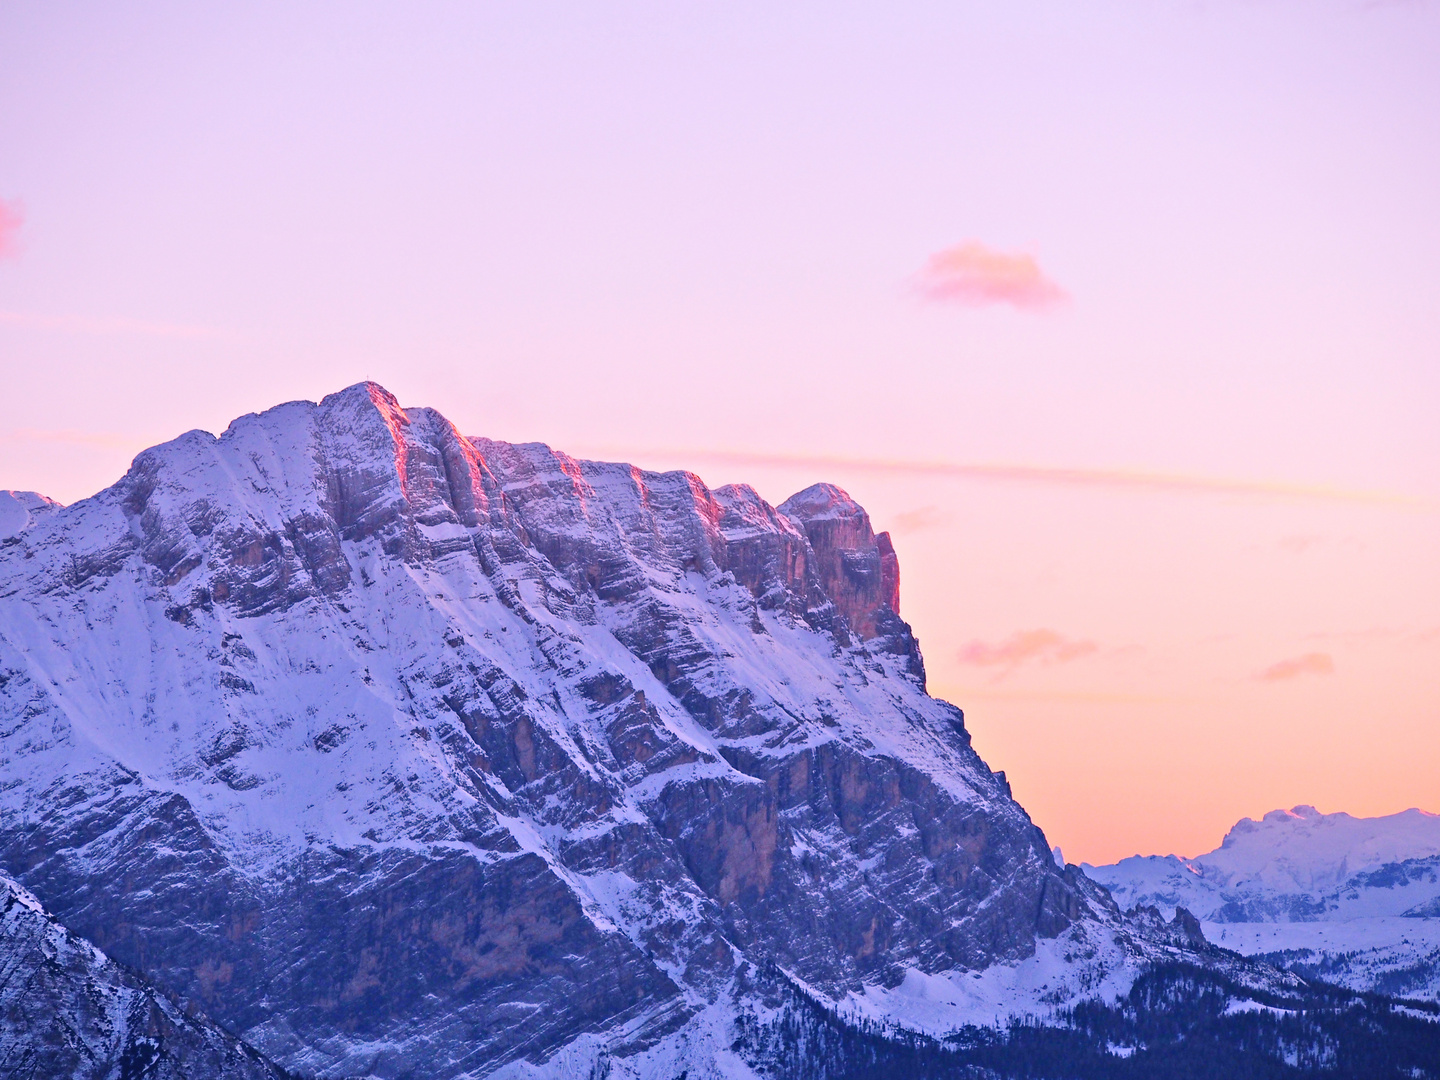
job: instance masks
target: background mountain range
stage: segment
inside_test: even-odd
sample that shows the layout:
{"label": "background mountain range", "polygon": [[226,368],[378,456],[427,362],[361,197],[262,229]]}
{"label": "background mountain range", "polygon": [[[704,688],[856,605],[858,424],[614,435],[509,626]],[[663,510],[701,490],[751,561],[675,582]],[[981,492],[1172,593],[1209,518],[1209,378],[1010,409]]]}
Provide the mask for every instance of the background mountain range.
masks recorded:
{"label": "background mountain range", "polygon": [[1084,866],[1087,875],[1106,886],[1121,906],[1152,905],[1167,913],[1182,905],[1201,919],[1207,939],[1249,955],[1259,955],[1297,971],[1362,990],[1440,1001],[1440,816],[1415,809],[1382,818],[1356,818],[1344,813],[1322,814],[1308,805],[1239,821],[1216,850],[1189,860],[1175,856],[1136,856],[1105,867]]}

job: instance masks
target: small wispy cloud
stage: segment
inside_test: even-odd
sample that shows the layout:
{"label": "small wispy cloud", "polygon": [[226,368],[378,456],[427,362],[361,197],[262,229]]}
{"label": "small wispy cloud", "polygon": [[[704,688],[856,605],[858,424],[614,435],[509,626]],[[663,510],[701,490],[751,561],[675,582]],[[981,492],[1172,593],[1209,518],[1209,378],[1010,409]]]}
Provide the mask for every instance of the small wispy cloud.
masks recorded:
{"label": "small wispy cloud", "polygon": [[19,251],[19,233],[24,219],[22,211],[18,203],[0,199],[0,258],[17,255]]}
{"label": "small wispy cloud", "polygon": [[1071,639],[1052,630],[1043,628],[1018,632],[1000,642],[992,643],[976,640],[969,643],[960,650],[957,657],[959,664],[1012,669],[1028,662],[1050,665],[1068,662],[1098,652],[1098,647],[1093,641]]}
{"label": "small wispy cloud", "polygon": [[1265,669],[1256,677],[1262,681],[1283,681],[1309,674],[1323,675],[1332,673],[1336,670],[1333,660],[1329,653],[1313,652],[1301,656],[1282,660]]}
{"label": "small wispy cloud", "polygon": [[195,339],[222,336],[222,332],[210,327],[124,318],[91,318],[80,316],[56,316],[0,310],[0,325],[10,325],[24,328],[105,336],[116,335],[133,335],[168,338]]}
{"label": "small wispy cloud", "polygon": [[933,254],[915,279],[915,285],[921,296],[930,301],[968,306],[983,306],[1001,303],[1028,310],[1039,310],[1052,307],[1066,299],[1066,293],[1042,271],[1035,257],[1027,253],[1007,253],[993,250],[974,240]]}
{"label": "small wispy cloud", "polygon": [[1049,703],[1121,705],[1172,705],[1193,703],[1201,699],[1177,695],[1144,694],[1109,691],[1082,691],[1011,689],[999,686],[993,680],[987,683],[953,687],[936,684],[932,695],[948,701],[969,701],[980,700],[1042,702]]}

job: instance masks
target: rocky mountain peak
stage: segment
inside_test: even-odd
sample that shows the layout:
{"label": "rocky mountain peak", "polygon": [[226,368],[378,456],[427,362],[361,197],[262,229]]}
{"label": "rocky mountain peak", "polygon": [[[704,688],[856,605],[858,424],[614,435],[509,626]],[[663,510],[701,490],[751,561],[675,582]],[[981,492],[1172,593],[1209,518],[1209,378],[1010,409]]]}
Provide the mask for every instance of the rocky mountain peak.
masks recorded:
{"label": "rocky mountain peak", "polygon": [[290,1068],[318,1074],[461,1076],[551,1057],[568,1045],[704,1055],[730,1046],[726,1025],[782,979],[833,1002],[858,1001],[899,1016],[908,979],[956,979],[1044,956],[1083,955],[1111,972],[1137,944],[1104,894],[1054,860],[1043,835],[970,745],[960,709],[926,695],[917,641],[899,615],[898,566],[887,535],[840,489],[819,484],[775,508],[745,485],[711,490],[696,475],[576,459],[545,446],[462,436],[438,411],[402,407],[374,383],[239,418],[219,437],[196,431],[142,453],[114,487],[36,521],[0,549],[0,865],[74,929]]}
{"label": "rocky mountain peak", "polygon": [[821,584],[851,628],[865,641],[890,631],[900,611],[899,563],[888,533],[874,534],[868,514],[842,489],[827,483],[818,483],[788,498],[778,509],[801,526],[815,553],[816,568]]}

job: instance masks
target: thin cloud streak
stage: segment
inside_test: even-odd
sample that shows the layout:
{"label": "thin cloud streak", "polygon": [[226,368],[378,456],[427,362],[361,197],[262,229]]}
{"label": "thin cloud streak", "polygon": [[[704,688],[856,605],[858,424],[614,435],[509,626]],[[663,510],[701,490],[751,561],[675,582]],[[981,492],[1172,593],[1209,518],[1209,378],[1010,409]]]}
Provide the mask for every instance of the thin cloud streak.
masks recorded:
{"label": "thin cloud streak", "polygon": [[1257,677],[1260,681],[1284,681],[1308,674],[1331,674],[1336,670],[1333,660],[1328,653],[1314,652],[1301,656],[1280,661],[1261,672]]}
{"label": "thin cloud streak", "polygon": [[209,327],[120,318],[112,319],[97,319],[75,316],[51,316],[20,312],[0,311],[0,324],[25,328],[105,336],[116,335],[134,335],[188,339],[221,337],[221,331]]}
{"label": "thin cloud streak", "polygon": [[599,447],[598,452],[628,456],[685,460],[767,468],[842,469],[898,475],[939,476],[965,480],[980,480],[1164,493],[1224,495],[1419,506],[1429,506],[1430,500],[1400,493],[1351,489],[1273,481],[1235,479],[1117,469],[1072,468],[1003,464],[976,464],[722,450],[646,449],[627,447]]}
{"label": "thin cloud streak", "polygon": [[1035,257],[1026,253],[1010,254],[993,250],[977,241],[971,240],[932,255],[913,283],[921,296],[928,301],[974,307],[1003,303],[1022,309],[1037,310],[1053,307],[1066,299],[1066,293],[1042,271]]}
{"label": "thin cloud streak", "polygon": [[1119,705],[1159,705],[1196,703],[1205,699],[1186,696],[1101,691],[1043,691],[1007,689],[990,684],[971,686],[954,686],[933,684],[932,694],[946,701],[967,702],[980,700],[1021,702]]}

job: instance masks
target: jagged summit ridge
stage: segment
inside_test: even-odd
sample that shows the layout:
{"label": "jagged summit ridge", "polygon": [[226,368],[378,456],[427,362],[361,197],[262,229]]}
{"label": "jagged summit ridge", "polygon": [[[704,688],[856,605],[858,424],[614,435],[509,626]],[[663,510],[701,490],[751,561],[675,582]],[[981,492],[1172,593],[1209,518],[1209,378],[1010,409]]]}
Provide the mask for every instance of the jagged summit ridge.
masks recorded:
{"label": "jagged summit ridge", "polygon": [[[828,483],[819,483],[791,496],[778,509],[801,526],[817,555],[817,572],[824,588],[848,623],[864,639],[898,631],[900,607],[899,563],[888,532],[874,534],[868,514],[842,490]],[[916,649],[913,656],[919,673],[919,653]]]}
{"label": "jagged summit ridge", "polygon": [[142,453],[116,486],[42,518],[0,544],[0,863],[79,933],[213,1015],[284,1065],[315,1073],[456,1076],[549,1057],[566,1044],[644,1054],[727,1043],[723,1025],[777,973],[829,999],[888,993],[913,975],[945,978],[1035,956],[1038,943],[1105,925],[1111,968],[1150,947],[1081,876],[1055,865],[1043,835],[971,748],[959,709],[925,695],[918,644],[899,614],[898,563],[888,537],[839,489],[817,485],[775,508],[746,486],[709,490],[696,475],[574,459],[544,446],[464,437],[434,409],[406,409],[370,382],[238,419],[219,437],[196,431]]}

